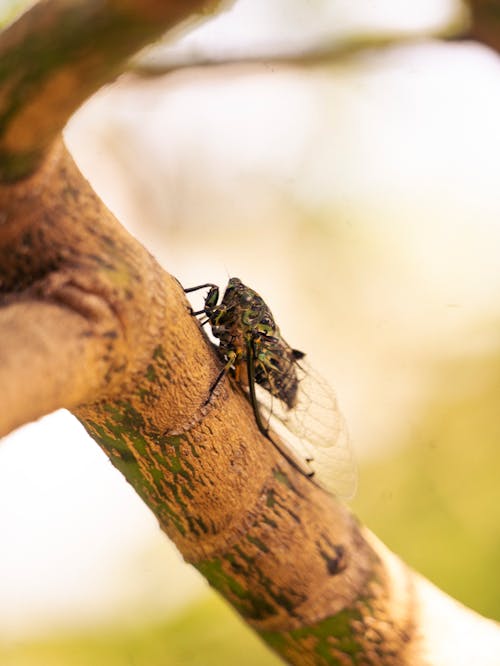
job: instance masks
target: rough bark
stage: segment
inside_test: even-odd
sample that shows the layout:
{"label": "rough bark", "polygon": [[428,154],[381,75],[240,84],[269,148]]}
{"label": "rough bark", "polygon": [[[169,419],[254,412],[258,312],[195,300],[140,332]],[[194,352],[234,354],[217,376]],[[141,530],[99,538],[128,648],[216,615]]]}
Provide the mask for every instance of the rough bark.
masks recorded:
{"label": "rough bark", "polygon": [[[40,11],[63,11],[68,2],[45,1],[0,39],[1,53],[14,53],[26,64],[17,78],[12,60],[2,76],[4,105],[0,159],[7,182],[0,187],[0,372],[4,401],[0,416],[0,434],[61,406],[71,409],[148,506],[188,562],[192,563],[279,655],[294,664],[362,664],[455,666],[460,663],[494,664],[500,647],[499,628],[452,601],[410,570],[361,526],[345,507],[291,467],[256,427],[251,407],[242,392],[226,378],[205,403],[221,362],[190,311],[181,286],[124,230],[94,194],[60,141],[54,139],[72,110],[141,44],[162,29],[203,3],[149,2],[69,3],[88,17],[84,8],[117,26],[126,11],[125,29],[114,32],[121,46],[107,50],[101,41],[81,36],[80,48],[60,47],[58,66],[31,80],[29,58],[22,57]],[[56,83],[63,68],[68,76],[68,100],[50,117],[61,92]],[[138,13],[148,29],[124,46]],[[441,621],[439,634],[432,633],[438,607]],[[453,635],[458,623],[467,627],[468,634]],[[82,77],[86,83],[81,87],[71,82]],[[55,29],[52,38],[67,34]]]}

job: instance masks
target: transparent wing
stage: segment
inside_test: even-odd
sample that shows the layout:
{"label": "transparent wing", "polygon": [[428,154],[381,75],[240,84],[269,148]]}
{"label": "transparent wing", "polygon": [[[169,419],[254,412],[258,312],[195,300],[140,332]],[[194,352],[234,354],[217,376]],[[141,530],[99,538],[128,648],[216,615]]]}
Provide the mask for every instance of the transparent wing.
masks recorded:
{"label": "transparent wing", "polygon": [[314,475],[313,479],[332,494],[348,499],[354,495],[357,487],[357,467],[345,420],[339,409],[335,394],[326,381],[301,360],[297,365],[297,371],[299,378],[299,387],[296,405],[290,410],[277,399],[261,388],[257,386],[257,396],[262,412],[264,422],[268,422],[270,427],[277,432],[295,455],[304,460]]}

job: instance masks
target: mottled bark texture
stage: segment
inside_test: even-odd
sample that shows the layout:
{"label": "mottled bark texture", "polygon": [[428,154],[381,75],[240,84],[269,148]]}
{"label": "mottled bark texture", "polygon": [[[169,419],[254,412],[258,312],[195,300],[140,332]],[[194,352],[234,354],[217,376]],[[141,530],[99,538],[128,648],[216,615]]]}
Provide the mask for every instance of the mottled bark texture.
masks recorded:
{"label": "mottled bark texture", "polygon": [[[500,645],[496,626],[466,610],[419,578],[358,524],[348,510],[293,468],[259,432],[246,396],[226,378],[206,402],[221,362],[191,313],[181,287],[119,224],[91,190],[57,136],[69,115],[87,95],[118,71],[125,57],[165,28],[207,3],[138,1],[90,2],[45,0],[0,37],[0,176],[0,380],[2,388],[0,434],[60,407],[70,408],[157,517],[160,525],[184,555],[283,659],[295,664],[415,665],[456,666],[460,663],[495,664],[487,659]],[[433,633],[437,609],[441,620],[439,635]],[[454,628],[461,623],[467,630],[454,637]]]}

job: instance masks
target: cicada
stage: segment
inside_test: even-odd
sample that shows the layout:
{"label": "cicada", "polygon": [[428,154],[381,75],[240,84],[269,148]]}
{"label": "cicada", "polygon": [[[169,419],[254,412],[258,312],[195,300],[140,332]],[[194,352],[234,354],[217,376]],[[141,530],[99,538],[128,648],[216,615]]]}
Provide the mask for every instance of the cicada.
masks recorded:
{"label": "cicada", "polygon": [[[323,379],[309,368],[304,359],[305,353],[291,347],[284,339],[267,304],[254,290],[242,283],[240,279],[234,277],[229,280],[221,301],[219,287],[210,283],[187,289],[186,293],[208,287],[203,309],[192,313],[207,317],[201,324],[210,323],[213,336],[219,340],[218,349],[224,364],[210,391],[210,396],[224,375],[230,373],[246,392],[252,406],[258,428],[294,466],[332,493],[344,497],[350,497],[354,494],[357,478],[355,461],[344,418],[339,410],[334,392]],[[284,451],[272,435],[274,430],[283,438],[288,448]]]}

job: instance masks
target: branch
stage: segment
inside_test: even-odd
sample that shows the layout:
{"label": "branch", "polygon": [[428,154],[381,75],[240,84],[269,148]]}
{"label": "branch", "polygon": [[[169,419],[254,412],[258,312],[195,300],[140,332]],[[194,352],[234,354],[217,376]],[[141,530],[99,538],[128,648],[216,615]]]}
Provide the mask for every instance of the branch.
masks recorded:
{"label": "branch", "polygon": [[[134,320],[133,303],[127,303],[128,283],[138,275],[159,279],[145,251],[131,247],[131,241],[107,211],[58,145],[51,149],[71,114],[89,95],[124,68],[127,59],[142,46],[196,10],[207,11],[209,0],[112,0],[78,1],[44,0],[36,4],[0,35],[0,179],[6,182],[25,177],[11,186],[0,186],[0,288],[3,295],[0,328],[2,339],[0,377],[7,388],[0,419],[0,433],[62,406],[70,408],[112,384],[115,375],[126,362],[126,345],[135,340],[135,334],[126,323]],[[65,368],[64,378],[54,376],[54,366]],[[41,388],[52,374],[51,387]],[[57,181],[47,188],[47,179]],[[140,325],[149,319],[146,311]]]}
{"label": "branch", "polygon": [[[39,234],[18,266],[12,284],[19,284],[41,255],[57,257],[65,250],[64,259],[28,291],[41,299],[28,318],[23,342],[36,362],[24,356],[12,366],[19,371],[26,362],[34,374],[23,371],[21,406],[29,399],[44,407],[40,394],[66,396],[64,401],[153,512],[187,561],[194,565],[276,652],[295,665],[348,663],[354,653],[359,664],[456,666],[459,654],[473,663],[485,643],[493,656],[500,640],[498,627],[458,605],[415,574],[361,527],[347,509],[291,466],[257,429],[251,406],[238,387],[225,379],[207,405],[205,402],[221,364],[189,309],[182,288],[124,231],[91,192],[66,151],[59,145],[30,180],[5,188],[16,193],[21,219],[39,219]],[[44,366],[36,365],[41,352],[38,340],[49,340],[60,317],[65,317],[74,323],[66,344],[58,333]],[[17,318],[8,348],[17,354],[15,333],[21,329],[26,313],[11,294],[3,321]],[[94,358],[91,368],[64,365],[68,348],[73,360],[83,346]],[[0,261],[4,267],[24,236],[16,238],[17,224],[6,228],[14,241]],[[436,602],[443,611],[440,635],[433,633]],[[449,641],[458,622],[469,630]],[[57,359],[57,342],[62,342],[61,358]],[[27,406],[23,417],[30,418],[32,408]],[[48,314],[43,320],[35,319],[45,309]],[[496,663],[485,656],[482,666]],[[99,357],[106,341],[112,345]],[[16,378],[4,375],[7,385]]]}
{"label": "branch", "polygon": [[[70,408],[159,519],[162,529],[172,538],[187,561],[195,565],[274,648],[293,662],[310,653],[310,637],[327,626],[340,641],[350,636],[363,651],[374,648],[364,640],[364,622],[377,606],[384,617],[401,617],[388,624],[382,638],[390,648],[406,649],[406,637],[410,630],[409,595],[392,594],[387,570],[347,510],[291,467],[256,427],[251,407],[240,391],[225,380],[207,406],[206,399],[220,363],[190,312],[182,289],[118,223],[97,199],[62,146],[58,145],[30,179],[2,187],[4,209],[9,206],[1,237],[0,262],[6,304],[2,316],[5,350],[14,361],[4,367],[4,385],[11,386],[16,424],[60,405]],[[30,283],[19,298],[16,292],[27,279]],[[56,332],[59,322],[72,328]],[[334,654],[343,654],[342,645],[334,648]],[[4,432],[12,419],[4,416]],[[78,369],[78,354],[85,354]],[[25,325],[22,340],[16,337]]]}
{"label": "branch", "polygon": [[128,58],[144,46],[159,37],[169,28],[197,12],[206,13],[218,3],[212,0],[52,0],[40,0],[0,35],[0,179],[12,180],[26,176],[37,167],[52,142],[62,130],[70,116],[90,95],[121,72]]}
{"label": "branch", "polygon": [[257,64],[288,65],[302,67],[312,67],[362,55],[369,55],[373,52],[395,47],[417,45],[431,39],[461,40],[467,23],[465,12],[458,12],[454,20],[447,25],[436,30],[396,31],[359,33],[340,38],[319,41],[315,40],[311,43],[288,43],[279,45],[273,44],[272,48],[259,48],[257,52],[237,50],[210,52],[203,53],[203,49],[194,49],[190,52],[182,51],[178,53],[173,50],[158,48],[137,57],[130,62],[128,70],[139,77],[153,77],[165,75],[183,69],[227,66],[232,65],[253,65]]}
{"label": "branch", "polygon": [[[99,390],[102,380],[111,369],[106,361],[106,347],[117,340],[107,341],[104,336],[94,336],[92,324],[78,312],[49,301],[27,300],[0,308],[0,383],[2,387],[2,408],[0,412],[0,435],[4,435],[16,427],[51,412],[60,407],[70,407],[89,399]],[[116,331],[110,322],[109,333],[115,336]],[[75,297],[85,299],[85,294],[78,293]],[[85,300],[97,300],[91,296]],[[89,303],[89,310],[95,304]],[[102,307],[98,301],[95,306]]]}
{"label": "branch", "polygon": [[[129,358],[131,345],[142,347],[146,357],[155,343],[148,334],[148,326],[154,327],[155,309],[151,307],[161,270],[151,256],[122,228],[97,197],[77,169],[62,145],[58,143],[32,178],[0,187],[0,207],[4,221],[0,230],[0,283],[2,288],[0,325],[3,363],[0,367],[2,386],[7,388],[9,409],[0,409],[0,431],[3,435],[11,428],[60,407],[71,408],[93,396],[121,388],[124,372],[134,372],[134,360]],[[136,299],[140,299],[143,311],[137,306]],[[137,291],[138,283],[145,293]]]}
{"label": "branch", "polygon": [[257,64],[292,65],[307,67],[368,53],[373,50],[382,50],[394,46],[421,43],[427,36],[411,34],[392,33],[387,35],[379,34],[359,35],[334,42],[306,45],[288,45],[281,47],[274,47],[267,51],[260,49],[255,53],[244,51],[219,52],[215,55],[195,53],[176,55],[148,54],[132,61],[128,70],[139,77],[153,77],[166,75],[182,69],[213,67],[221,67],[231,65],[252,65]]}
{"label": "branch", "polygon": [[481,42],[500,53],[500,0],[469,0],[471,19],[471,27],[467,36],[471,39]]}

